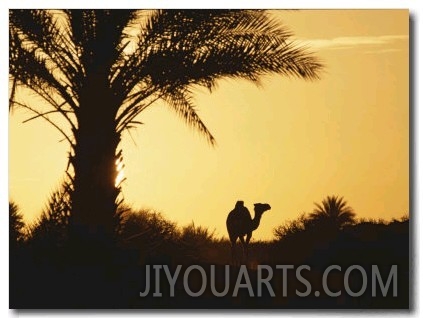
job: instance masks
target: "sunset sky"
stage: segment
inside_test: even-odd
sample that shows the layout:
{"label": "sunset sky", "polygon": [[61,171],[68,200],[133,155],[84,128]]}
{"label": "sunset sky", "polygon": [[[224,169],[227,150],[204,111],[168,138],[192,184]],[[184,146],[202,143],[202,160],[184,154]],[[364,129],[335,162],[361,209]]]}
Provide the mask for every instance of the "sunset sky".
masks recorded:
{"label": "sunset sky", "polygon": [[[122,146],[125,164],[123,191],[124,200],[135,208],[150,208],[160,212],[166,217],[182,226],[191,222],[214,229],[218,237],[226,235],[225,218],[237,200],[244,200],[251,213],[255,202],[269,203],[273,208],[264,214],[260,227],[253,235],[253,239],[272,239],[272,229],[286,221],[312,211],[315,202],[319,202],[328,195],[342,195],[356,213],[358,218],[398,218],[409,213],[409,10],[302,10],[298,11],[273,11],[274,16],[292,31],[296,40],[310,48],[326,66],[320,80],[313,82],[278,76],[264,77],[260,88],[246,81],[223,80],[212,94],[205,90],[197,90],[195,96],[198,113],[217,140],[217,147],[211,147],[204,138],[187,126],[164,103],[158,103],[146,110],[139,118],[144,124],[130,135],[124,134]],[[22,124],[31,114],[17,108],[9,115],[9,195],[21,208],[27,222],[31,222],[40,215],[49,195],[61,183],[67,163],[68,146],[54,128],[41,119]]]}

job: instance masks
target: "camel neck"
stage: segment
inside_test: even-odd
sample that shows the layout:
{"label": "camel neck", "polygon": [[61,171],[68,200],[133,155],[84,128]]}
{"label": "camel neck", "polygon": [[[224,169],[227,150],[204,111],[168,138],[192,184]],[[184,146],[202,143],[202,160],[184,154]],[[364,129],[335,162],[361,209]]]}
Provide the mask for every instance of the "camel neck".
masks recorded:
{"label": "camel neck", "polygon": [[252,230],[256,230],[259,226],[262,214],[255,211],[255,213],[254,217],[252,221]]}

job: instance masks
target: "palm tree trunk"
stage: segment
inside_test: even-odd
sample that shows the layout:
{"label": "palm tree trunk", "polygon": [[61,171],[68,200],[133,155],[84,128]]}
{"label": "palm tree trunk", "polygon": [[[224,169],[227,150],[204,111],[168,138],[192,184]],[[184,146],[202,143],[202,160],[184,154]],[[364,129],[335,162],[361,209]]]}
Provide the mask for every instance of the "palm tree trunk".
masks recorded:
{"label": "palm tree trunk", "polygon": [[113,97],[108,94],[108,89],[100,89],[97,84],[82,99],[77,115],[78,121],[78,128],[74,135],[75,139],[74,155],[71,161],[74,171],[73,191],[71,196],[72,206],[70,225],[70,237],[73,243],[103,245],[108,245],[112,243],[116,222],[117,197],[120,191],[115,185],[117,174],[116,166],[117,148],[120,141],[120,135],[116,133]]}

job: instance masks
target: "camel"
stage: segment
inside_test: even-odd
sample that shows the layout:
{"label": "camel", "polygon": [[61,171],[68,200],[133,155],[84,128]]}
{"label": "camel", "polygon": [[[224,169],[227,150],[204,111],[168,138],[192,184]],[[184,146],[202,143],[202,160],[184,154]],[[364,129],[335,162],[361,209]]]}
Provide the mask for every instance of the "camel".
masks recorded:
{"label": "camel", "polygon": [[[235,254],[236,242],[239,237],[242,244],[244,258],[247,259],[248,257],[248,245],[250,240],[252,236],[252,232],[258,228],[263,213],[271,209],[270,205],[266,203],[254,203],[254,209],[255,215],[253,219],[252,219],[248,208],[244,206],[244,201],[237,201],[235,207],[229,214],[226,221],[227,228],[231,244],[232,261],[234,262],[235,258]],[[246,238],[244,239],[245,234]]]}

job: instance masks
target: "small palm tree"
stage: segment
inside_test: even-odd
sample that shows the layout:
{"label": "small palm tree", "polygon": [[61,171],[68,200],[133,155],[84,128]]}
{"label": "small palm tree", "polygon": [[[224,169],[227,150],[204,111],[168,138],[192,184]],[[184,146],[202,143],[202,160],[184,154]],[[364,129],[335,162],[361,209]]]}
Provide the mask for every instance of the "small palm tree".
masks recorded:
{"label": "small palm tree", "polygon": [[310,215],[311,220],[318,223],[323,222],[328,225],[336,229],[340,229],[346,225],[355,223],[355,214],[353,210],[347,203],[344,198],[333,195],[334,196],[328,196],[323,200],[321,204],[314,203],[316,207]]}

